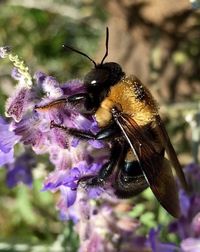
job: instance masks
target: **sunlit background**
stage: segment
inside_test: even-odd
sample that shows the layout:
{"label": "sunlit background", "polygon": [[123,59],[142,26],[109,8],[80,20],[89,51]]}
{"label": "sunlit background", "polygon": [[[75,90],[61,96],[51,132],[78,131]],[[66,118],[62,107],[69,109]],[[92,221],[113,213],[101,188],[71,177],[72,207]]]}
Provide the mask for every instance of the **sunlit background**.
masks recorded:
{"label": "sunlit background", "polygon": [[[159,103],[161,112],[169,132],[171,139],[183,166],[193,162],[199,162],[200,127],[200,42],[200,14],[197,1],[197,8],[192,8],[192,2],[185,0],[175,2],[166,0],[160,1],[112,0],[108,1],[92,0],[66,0],[52,1],[6,0],[0,2],[0,46],[9,45],[13,47],[13,52],[21,56],[29,67],[32,75],[37,71],[42,71],[57,78],[60,83],[73,78],[83,78],[84,74],[91,68],[91,62],[82,56],[71,51],[62,49],[63,44],[70,45],[86,53],[97,61],[101,61],[105,48],[105,31],[107,25],[110,31],[109,52],[108,60],[119,62],[128,74],[135,74],[149,87]],[[47,192],[41,192],[42,182],[47,173],[54,169],[46,156],[37,156],[37,167],[34,171],[34,182],[31,188],[21,184],[9,189],[6,184],[6,171],[2,167],[0,174],[0,251],[56,251],[74,252],[78,250],[79,244],[77,235],[73,230],[73,224],[69,222],[63,222],[59,220],[59,215],[55,207],[57,195]],[[132,211],[132,217],[138,218],[143,225],[137,233],[147,234],[149,228],[169,223],[171,217],[167,217],[165,211],[161,210],[148,190],[138,199],[140,203]],[[4,106],[6,98],[12,93],[15,82],[11,77],[12,66],[7,59],[0,59],[0,114],[4,115]],[[165,241],[178,242],[178,238],[165,230],[162,235]],[[144,206],[142,199],[148,199],[149,203]],[[152,209],[156,209],[157,215],[152,214]]]}

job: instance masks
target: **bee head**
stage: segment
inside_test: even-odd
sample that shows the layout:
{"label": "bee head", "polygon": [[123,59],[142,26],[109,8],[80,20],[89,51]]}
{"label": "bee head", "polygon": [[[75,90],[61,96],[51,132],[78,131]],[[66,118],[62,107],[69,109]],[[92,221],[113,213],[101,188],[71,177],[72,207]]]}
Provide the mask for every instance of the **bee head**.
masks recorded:
{"label": "bee head", "polygon": [[109,62],[105,63],[102,63],[97,65],[87,74],[86,75],[84,79],[84,82],[87,88],[91,89],[94,88],[94,89],[110,87],[111,86],[118,82],[123,76],[124,74],[120,65],[114,62]]}
{"label": "bee head", "polygon": [[70,49],[86,57],[94,64],[94,68],[87,74],[86,75],[84,79],[84,85],[85,83],[87,89],[90,90],[95,90],[107,88],[113,85],[119,81],[124,75],[124,73],[120,65],[114,62],[110,62],[104,63],[104,61],[108,54],[108,47],[109,31],[107,26],[106,31],[106,51],[104,56],[100,64],[96,64],[96,62],[86,54],[82,52],[67,45],[65,45],[62,47]]}

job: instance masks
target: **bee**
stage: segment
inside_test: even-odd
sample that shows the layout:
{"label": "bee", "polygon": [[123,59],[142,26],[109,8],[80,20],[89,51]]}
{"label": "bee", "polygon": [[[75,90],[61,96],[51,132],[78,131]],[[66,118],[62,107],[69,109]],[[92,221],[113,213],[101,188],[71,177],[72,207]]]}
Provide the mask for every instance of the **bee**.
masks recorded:
{"label": "bee", "polygon": [[[42,107],[35,108],[43,109],[47,107],[56,106],[61,103],[79,104],[83,104],[83,113],[94,115],[99,126],[100,130],[97,134],[93,134],[89,131],[85,131],[72,128],[66,128],[53,122],[50,126],[65,129],[70,134],[84,140],[92,139],[109,141],[110,145],[110,157],[108,162],[104,164],[97,175],[83,178],[84,182],[88,186],[98,186],[103,185],[114,173],[114,178],[112,184],[116,195],[120,198],[129,198],[138,194],[149,186],[155,196],[162,206],[166,209],[168,213],[177,218],[180,216],[180,210],[177,187],[171,168],[171,163],[174,168],[183,188],[187,188],[186,180],[174,149],[171,143],[164,125],[159,115],[157,104],[149,90],[144,86],[138,78],[133,75],[126,76],[120,65],[114,62],[104,62],[108,54],[109,31],[107,27],[106,32],[106,52],[100,64],[98,64],[86,54],[65,44],[64,47],[76,52],[86,57],[93,63],[94,67],[84,78],[85,92],[76,94],[53,101]],[[169,160],[165,158],[165,152],[167,153]]]}

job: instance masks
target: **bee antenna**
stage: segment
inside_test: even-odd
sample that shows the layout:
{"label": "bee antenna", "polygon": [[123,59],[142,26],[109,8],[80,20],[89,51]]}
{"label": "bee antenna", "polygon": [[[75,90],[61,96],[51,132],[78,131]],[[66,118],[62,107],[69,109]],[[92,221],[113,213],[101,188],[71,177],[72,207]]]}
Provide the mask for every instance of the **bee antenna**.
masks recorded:
{"label": "bee antenna", "polygon": [[102,65],[105,59],[108,55],[108,49],[109,35],[109,30],[107,26],[106,28],[106,41],[105,45],[106,47],[106,51],[104,56],[100,64]]}
{"label": "bee antenna", "polygon": [[67,48],[73,51],[82,55],[86,57],[94,64],[95,68],[96,68],[97,65],[95,61],[92,59],[86,54],[70,46],[66,45],[62,45],[63,48]]}

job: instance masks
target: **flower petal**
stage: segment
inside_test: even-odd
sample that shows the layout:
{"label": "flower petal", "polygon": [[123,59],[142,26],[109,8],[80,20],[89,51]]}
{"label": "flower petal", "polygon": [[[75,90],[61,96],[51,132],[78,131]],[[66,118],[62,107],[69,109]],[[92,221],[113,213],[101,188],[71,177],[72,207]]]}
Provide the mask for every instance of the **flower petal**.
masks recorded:
{"label": "flower petal", "polygon": [[30,89],[22,86],[21,88],[17,90],[16,94],[14,94],[14,96],[8,99],[6,106],[6,116],[11,117],[17,122],[19,122],[22,118],[26,110],[27,110],[29,98],[30,98]]}
{"label": "flower petal", "polygon": [[199,252],[200,250],[200,239],[198,238],[190,238],[190,237],[186,239],[181,242],[181,248],[182,248],[184,252]]}
{"label": "flower petal", "polygon": [[13,163],[14,161],[14,151],[12,148],[12,150],[6,153],[1,151],[0,149],[0,166],[2,166],[6,164]]}
{"label": "flower petal", "polygon": [[0,138],[0,150],[5,153],[7,153],[11,151],[11,150],[14,146],[20,139],[21,137],[16,135],[15,133],[9,130],[9,126],[11,125],[7,124],[0,116],[0,133],[1,131]]}

